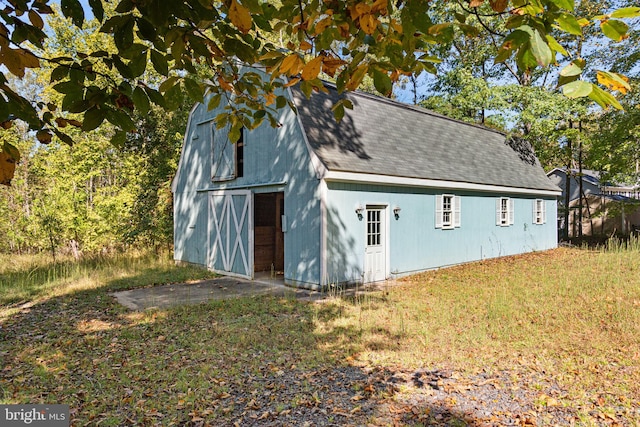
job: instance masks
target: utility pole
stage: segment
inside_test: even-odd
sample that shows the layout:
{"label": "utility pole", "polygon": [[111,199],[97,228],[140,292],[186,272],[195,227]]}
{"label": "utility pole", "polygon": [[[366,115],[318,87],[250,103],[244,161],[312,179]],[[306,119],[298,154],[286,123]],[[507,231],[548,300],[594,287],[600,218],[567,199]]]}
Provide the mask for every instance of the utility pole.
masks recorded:
{"label": "utility pole", "polygon": [[582,132],[582,123],[580,119],[578,122],[578,139],[579,147],[578,151],[579,173],[579,215],[578,219],[579,223],[578,236],[581,242],[583,235],[583,227],[582,229],[583,221],[583,181],[582,177],[583,173],[582,168],[582,153],[583,155],[581,134]]}
{"label": "utility pole", "polygon": [[[567,161],[565,175],[565,201],[564,220],[564,224],[563,237],[565,241],[569,241],[569,222],[570,216],[569,209],[571,189],[571,177],[572,155],[572,143],[571,138],[567,139],[568,144],[567,146],[568,152]],[[571,121],[569,121],[570,128],[572,125]]]}

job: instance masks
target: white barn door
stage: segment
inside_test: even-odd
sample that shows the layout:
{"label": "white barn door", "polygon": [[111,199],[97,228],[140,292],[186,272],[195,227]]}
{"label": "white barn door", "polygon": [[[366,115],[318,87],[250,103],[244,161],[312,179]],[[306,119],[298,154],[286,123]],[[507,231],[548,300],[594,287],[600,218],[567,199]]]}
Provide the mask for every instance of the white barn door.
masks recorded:
{"label": "white barn door", "polygon": [[386,280],[386,242],[387,238],[386,233],[386,211],[385,207],[377,206],[367,206],[366,211],[366,225],[364,271],[364,279],[365,283],[381,281]]}
{"label": "white barn door", "polygon": [[210,192],[209,200],[208,267],[217,272],[248,278],[253,278],[253,240],[252,195],[250,190],[229,190],[229,191]]}

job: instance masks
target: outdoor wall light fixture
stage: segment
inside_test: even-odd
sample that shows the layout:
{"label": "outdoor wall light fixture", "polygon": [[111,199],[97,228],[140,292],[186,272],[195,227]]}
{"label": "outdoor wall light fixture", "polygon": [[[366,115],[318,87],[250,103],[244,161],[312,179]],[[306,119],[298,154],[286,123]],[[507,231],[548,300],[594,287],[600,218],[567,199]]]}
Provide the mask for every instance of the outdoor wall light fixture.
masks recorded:
{"label": "outdoor wall light fixture", "polygon": [[364,207],[361,205],[357,205],[355,209],[355,212],[359,220],[361,220],[363,219],[363,215]]}
{"label": "outdoor wall light fixture", "polygon": [[399,218],[399,214],[401,210],[402,209],[398,206],[395,206],[393,209],[393,213],[395,217],[396,220],[400,219]]}

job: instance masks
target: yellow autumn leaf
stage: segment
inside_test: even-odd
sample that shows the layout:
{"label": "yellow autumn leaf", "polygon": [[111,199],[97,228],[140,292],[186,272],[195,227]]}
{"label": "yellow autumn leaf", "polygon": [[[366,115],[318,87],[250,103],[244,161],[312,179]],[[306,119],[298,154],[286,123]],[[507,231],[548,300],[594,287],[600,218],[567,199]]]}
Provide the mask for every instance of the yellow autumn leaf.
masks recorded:
{"label": "yellow autumn leaf", "polygon": [[7,28],[3,25],[1,25],[0,28],[0,48],[4,48],[9,46],[9,37]]}
{"label": "yellow autumn leaf", "polygon": [[322,63],[322,71],[328,75],[333,77],[339,68],[347,62],[339,58],[330,56],[325,58]]}
{"label": "yellow autumn leaf", "polygon": [[299,46],[300,50],[305,51],[311,50],[313,46],[312,44],[306,41],[302,41]]}
{"label": "yellow autumn leaf", "polygon": [[231,21],[241,32],[246,33],[251,29],[252,24],[252,20],[251,15],[248,9],[239,3],[235,0],[232,0],[229,10],[229,18]]}
{"label": "yellow autumn leaf", "polygon": [[350,15],[352,20],[356,20],[363,14],[372,12],[371,11],[371,6],[363,2],[361,2],[353,6],[349,7],[349,9]]}
{"label": "yellow autumn leaf", "polygon": [[332,24],[332,19],[334,19],[330,16],[327,16],[315,24],[315,30],[314,32],[316,36],[322,33]]}
{"label": "yellow autumn leaf", "polygon": [[21,62],[24,67],[27,68],[39,68],[40,66],[39,59],[32,53],[28,51],[18,50],[19,54],[21,58]]}
{"label": "yellow autumn leaf", "polygon": [[233,87],[232,84],[231,84],[221,77],[219,76],[217,80],[218,80],[219,85],[226,91],[233,91]]}
{"label": "yellow autumn leaf", "polygon": [[300,77],[296,77],[288,80],[288,82],[284,85],[285,89],[286,87],[290,87],[298,83],[301,79]]}
{"label": "yellow autumn leaf", "polygon": [[369,13],[360,16],[359,21],[361,27],[364,32],[370,35],[373,34],[376,29],[379,22],[375,16]]}
{"label": "yellow autumn leaf", "polygon": [[358,17],[359,16],[363,14],[366,14],[371,12],[371,6],[365,3],[362,2],[355,5],[356,12],[358,13]]}
{"label": "yellow autumn leaf", "polygon": [[283,60],[281,66],[280,64],[279,70],[281,74],[290,75],[296,75],[301,71],[304,65],[302,60],[297,53],[292,53]]}
{"label": "yellow autumn leaf", "polygon": [[368,69],[368,64],[360,64],[352,74],[349,80],[346,85],[347,90],[353,91],[356,90],[362,81]]}
{"label": "yellow autumn leaf", "polygon": [[316,78],[320,72],[323,60],[323,56],[318,56],[312,60],[307,63],[303,68],[301,76],[303,80],[312,80]]}
{"label": "yellow autumn leaf", "polygon": [[9,186],[14,175],[15,171],[15,160],[7,152],[3,151],[0,154],[0,184]]}
{"label": "yellow autumn leaf", "polygon": [[45,130],[40,130],[36,133],[36,137],[40,143],[45,144],[49,144],[52,140],[52,135],[49,131]]}
{"label": "yellow autumn leaf", "polygon": [[597,79],[600,84],[608,88],[613,91],[618,91],[622,94],[626,94],[630,90],[630,86],[628,83],[629,79],[625,76],[620,74],[598,71],[597,74]]}
{"label": "yellow autumn leaf", "polygon": [[25,74],[25,70],[21,63],[20,59],[15,50],[10,48],[0,50],[0,63],[6,66],[9,71],[14,75],[22,78]]}
{"label": "yellow autumn leaf", "polygon": [[265,105],[268,106],[274,103],[276,98],[276,96],[274,93],[270,92],[265,94]]}
{"label": "yellow autumn leaf", "polygon": [[403,33],[403,28],[401,24],[396,20],[395,19],[391,19],[390,23],[392,28],[398,33],[401,34]]}
{"label": "yellow autumn leaf", "polygon": [[508,0],[490,0],[490,5],[492,9],[496,12],[502,12],[507,9],[508,4]]}
{"label": "yellow autumn leaf", "polygon": [[372,6],[371,9],[372,12],[378,12],[383,15],[386,15],[388,10],[387,8],[388,4],[388,0],[376,0]]}
{"label": "yellow autumn leaf", "polygon": [[32,24],[39,29],[43,29],[44,25],[44,23],[41,17],[34,9],[30,10],[29,9],[28,16]]}
{"label": "yellow autumn leaf", "polygon": [[473,7],[472,8],[481,6],[484,2],[484,0],[471,0],[469,4],[469,7]]}
{"label": "yellow autumn leaf", "polygon": [[339,25],[338,28],[342,37],[348,38],[350,35],[350,25],[346,22]]}

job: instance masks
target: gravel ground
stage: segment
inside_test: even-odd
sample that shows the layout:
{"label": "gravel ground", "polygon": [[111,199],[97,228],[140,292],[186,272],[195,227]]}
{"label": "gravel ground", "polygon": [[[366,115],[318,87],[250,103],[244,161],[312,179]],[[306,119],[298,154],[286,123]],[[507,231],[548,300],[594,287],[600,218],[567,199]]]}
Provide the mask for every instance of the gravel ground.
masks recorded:
{"label": "gravel ground", "polygon": [[[545,379],[543,374],[510,372],[486,373],[465,377],[451,371],[421,369],[413,371],[393,371],[385,369],[364,370],[357,367],[338,367],[310,372],[294,369],[284,371],[273,368],[259,374],[246,374],[235,384],[228,384],[228,393],[221,394],[213,407],[204,413],[201,420],[194,418],[194,425],[279,426],[370,426],[393,425],[460,426],[565,426],[574,424],[578,421],[575,409],[564,407],[561,402],[567,395],[558,385]],[[626,425],[613,416],[602,420],[601,425]]]}

